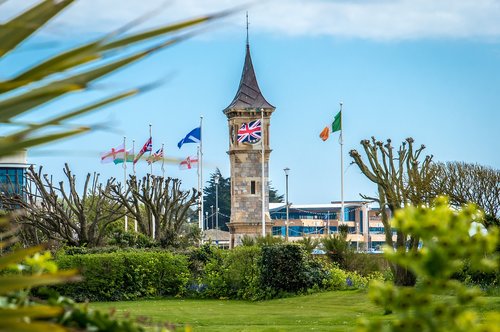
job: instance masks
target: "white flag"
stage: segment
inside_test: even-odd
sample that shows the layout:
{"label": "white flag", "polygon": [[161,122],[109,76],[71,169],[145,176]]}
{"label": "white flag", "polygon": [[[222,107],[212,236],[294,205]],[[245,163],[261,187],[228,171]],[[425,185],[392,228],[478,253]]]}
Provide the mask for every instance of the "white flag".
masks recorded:
{"label": "white flag", "polygon": [[182,170],[190,169],[199,167],[198,166],[198,157],[196,156],[190,156],[192,157],[188,157],[179,164],[179,169]]}

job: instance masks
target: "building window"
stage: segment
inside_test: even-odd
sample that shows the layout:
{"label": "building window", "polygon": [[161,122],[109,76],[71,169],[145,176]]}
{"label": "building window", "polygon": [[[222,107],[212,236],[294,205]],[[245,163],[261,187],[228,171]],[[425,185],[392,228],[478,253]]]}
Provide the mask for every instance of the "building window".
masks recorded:
{"label": "building window", "polygon": [[251,189],[250,187],[251,191],[250,189],[251,194],[256,194],[256,185],[255,181],[251,181]]}
{"label": "building window", "polygon": [[2,167],[0,170],[0,190],[5,194],[20,194],[23,192],[24,182],[24,168],[6,168]]}

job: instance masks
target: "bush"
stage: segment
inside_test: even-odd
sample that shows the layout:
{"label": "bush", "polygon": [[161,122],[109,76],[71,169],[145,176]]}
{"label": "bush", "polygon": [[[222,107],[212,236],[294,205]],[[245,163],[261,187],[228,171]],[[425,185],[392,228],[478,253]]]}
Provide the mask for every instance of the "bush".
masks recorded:
{"label": "bush", "polygon": [[63,295],[72,297],[78,301],[107,301],[132,300],[145,297],[168,296],[180,294],[184,292],[189,279],[188,261],[184,255],[173,255],[167,252],[117,252],[105,254],[63,255],[57,258],[58,265],[62,268],[80,268],[84,281],[56,288]]}
{"label": "bush", "polygon": [[321,285],[327,274],[320,262],[313,259],[306,253],[302,246],[294,244],[279,244],[271,246],[266,246],[262,247],[261,275],[261,285],[268,288],[272,296],[283,292],[288,293],[300,293],[316,285]]}
{"label": "bush", "polygon": [[375,272],[364,276],[355,271],[346,271],[339,268],[337,264],[331,264],[328,270],[329,277],[325,279],[323,285],[326,289],[331,290],[361,289],[366,288],[372,280],[376,280],[383,281],[385,277],[379,272]]}
{"label": "bush", "polygon": [[219,259],[213,258],[206,266],[204,275],[200,280],[199,284],[204,286],[200,295],[204,297],[227,298],[232,298],[256,300],[262,297],[262,290],[260,287],[260,266],[261,248],[254,246],[252,247],[238,247],[230,251],[224,251]]}
{"label": "bush", "polygon": [[386,271],[390,271],[390,268],[386,259],[380,254],[376,254],[360,253],[352,251],[346,254],[345,264],[344,268],[348,271],[356,272],[364,276],[368,276],[373,273],[377,272]]}

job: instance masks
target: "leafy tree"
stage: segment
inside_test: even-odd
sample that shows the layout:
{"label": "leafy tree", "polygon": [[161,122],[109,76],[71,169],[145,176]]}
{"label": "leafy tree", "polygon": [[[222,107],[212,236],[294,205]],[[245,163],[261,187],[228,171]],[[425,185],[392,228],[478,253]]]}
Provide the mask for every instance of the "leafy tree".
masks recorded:
{"label": "leafy tree", "polygon": [[310,237],[304,237],[300,240],[296,242],[298,243],[303,246],[303,247],[307,253],[311,254],[314,249],[319,245],[320,241],[317,239]]}
{"label": "leafy tree", "polygon": [[326,252],[326,254],[332,262],[336,263],[342,269],[347,269],[347,257],[352,251],[350,244],[350,241],[347,240],[348,232],[348,225],[344,224],[343,225],[339,225],[337,234],[332,234],[328,237],[324,237],[320,240]]}
{"label": "leafy tree", "polygon": [[461,162],[449,162],[445,163],[438,163],[434,165],[436,173],[433,183],[433,191],[437,194],[445,195],[449,197],[451,206],[460,207],[468,203],[473,203],[480,207],[485,213],[484,223],[486,227],[496,226],[500,226],[500,171],[489,167]]}
{"label": "leafy tree", "polygon": [[[399,209],[409,205],[418,206],[428,205],[434,196],[431,189],[431,184],[436,174],[431,166],[432,156],[427,156],[422,160],[418,160],[426,146],[422,145],[415,150],[413,138],[407,138],[395,153],[390,138],[386,144],[372,137],[372,140],[361,140],[361,142],[368,162],[364,161],[360,153],[356,150],[351,150],[350,155],[363,174],[371,181],[377,185],[378,197],[361,196],[366,199],[370,199],[378,202],[381,208],[381,214],[385,232],[385,243],[399,251],[411,250],[416,251],[418,247],[419,237],[413,234],[408,234],[397,228],[396,232],[397,236],[395,244],[392,239],[393,231],[386,211],[387,207],[393,215]],[[405,268],[402,268],[396,264],[390,264],[397,285],[414,285],[416,281],[415,276]]]}
{"label": "leafy tree", "polygon": [[[389,320],[363,321],[358,331],[406,331],[410,332],[431,331],[461,331],[465,332],[484,331],[497,331],[500,313],[493,313],[485,316],[481,319],[478,312],[470,308],[470,304],[476,302],[481,293],[479,289],[467,287],[456,280],[452,279],[453,274],[461,270],[466,260],[474,269],[480,271],[489,271],[498,269],[498,258],[492,254],[498,244],[499,229],[493,226],[486,234],[478,230],[472,237],[469,233],[472,221],[482,219],[481,212],[475,207],[469,205],[458,211],[450,210],[448,200],[440,197],[433,208],[416,207],[410,206],[396,212],[393,224],[403,232],[412,234],[419,237],[423,243],[423,249],[416,251],[394,251],[386,246],[385,255],[388,260],[410,270],[417,275],[420,281],[419,287],[398,287],[389,282],[386,283],[375,281],[370,285],[369,295],[374,303],[384,308],[386,313],[393,312],[395,317]],[[436,301],[435,295],[446,295],[446,299]]]}
{"label": "leafy tree", "polygon": [[255,239],[256,244],[259,246],[269,246],[279,244],[283,244],[284,242],[284,240],[280,237],[275,237],[270,234],[266,234],[266,236],[257,236]]}
{"label": "leafy tree", "polygon": [[255,238],[250,236],[246,234],[241,238],[241,245],[244,246],[251,246],[249,247],[256,245],[256,243]]}
{"label": "leafy tree", "polygon": [[280,195],[276,189],[272,187],[271,182],[269,185],[269,202],[272,203],[283,203],[284,201],[284,194]]}
{"label": "leafy tree", "polygon": [[[216,189],[215,178],[219,176],[218,193],[219,221],[219,228],[228,232],[228,228],[226,224],[230,222],[231,208],[231,182],[230,177],[224,178],[218,168],[217,168],[215,172],[211,174],[206,187],[204,189],[204,211],[209,212],[209,223],[204,227],[215,228]],[[213,224],[212,226],[211,209],[212,205],[214,209]]]}
{"label": "leafy tree", "polygon": [[21,196],[0,195],[5,206],[19,207],[26,212],[17,218],[17,222],[41,232],[46,238],[65,243],[71,246],[82,246],[93,247],[102,245],[108,230],[112,223],[124,216],[125,212],[120,202],[110,200],[107,196],[115,180],[109,179],[105,184],[99,183],[99,173],[87,174],[84,182],[83,193],[79,194],[77,190],[76,177],[72,173],[69,166],[65,163],[64,173],[68,183],[61,181],[56,185],[47,174],[42,174],[42,167],[37,171],[31,166],[27,172],[27,180],[34,184],[34,188],[30,191]]}

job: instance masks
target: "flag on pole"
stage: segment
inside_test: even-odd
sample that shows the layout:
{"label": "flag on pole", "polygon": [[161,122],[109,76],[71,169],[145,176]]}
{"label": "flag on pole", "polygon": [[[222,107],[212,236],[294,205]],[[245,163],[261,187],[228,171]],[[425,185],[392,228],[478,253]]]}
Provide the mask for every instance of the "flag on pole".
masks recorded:
{"label": "flag on pole", "polygon": [[190,169],[199,167],[198,166],[198,163],[199,161],[197,156],[190,156],[192,157],[188,157],[179,164],[179,169],[182,170]]}
{"label": "flag on pole", "polygon": [[[125,157],[123,152],[122,152],[117,155],[117,156],[113,161],[115,165],[118,164],[123,163],[125,159]],[[126,162],[130,163],[134,161],[133,149],[130,149],[126,151]]]}
{"label": "flag on pole", "polygon": [[188,143],[197,143],[201,142],[201,127],[197,127],[191,131],[182,139],[177,143],[179,150],[183,144]]}
{"label": "flag on pole", "polygon": [[326,141],[329,137],[330,130],[328,126],[326,126],[321,132],[319,136],[320,136],[320,138],[324,141]]}
{"label": "flag on pole", "polygon": [[253,144],[259,142],[261,139],[262,132],[261,119],[260,119],[247,123],[243,123],[239,129],[237,135],[237,139],[239,143],[248,143]]}
{"label": "flag on pole", "polygon": [[145,152],[152,151],[152,137],[150,137],[146,142],[140,151],[135,158],[133,162],[135,164],[142,156]]}
{"label": "flag on pole", "polygon": [[341,111],[339,111],[335,116],[334,120],[332,124],[332,130],[331,132],[333,133],[342,129],[341,126]]}
{"label": "flag on pole", "polygon": [[332,133],[336,132],[341,130],[341,111],[339,111],[335,116],[330,129],[328,126],[324,128],[321,132],[319,136],[323,141],[325,141],[329,138],[329,134]]}
{"label": "flag on pole", "polygon": [[157,151],[147,158],[147,163],[151,165],[153,163],[162,159],[164,155],[163,152],[163,147],[157,150]]}
{"label": "flag on pole", "polygon": [[123,155],[125,151],[125,147],[123,143],[118,146],[114,148],[107,152],[101,153],[101,163],[110,163],[121,156],[122,160],[123,159]]}

